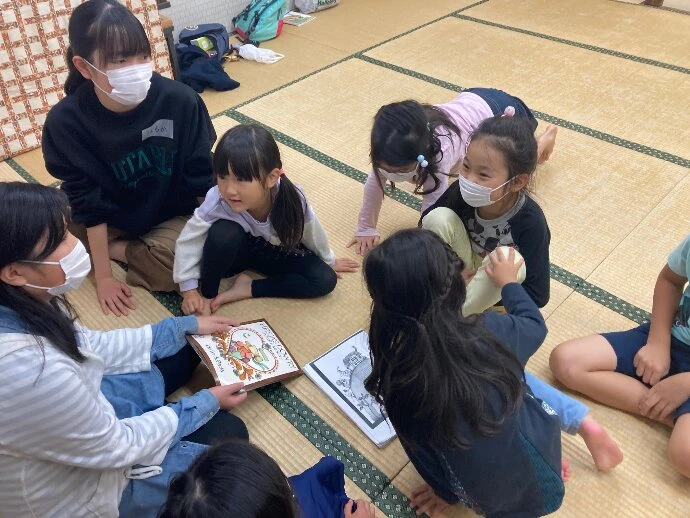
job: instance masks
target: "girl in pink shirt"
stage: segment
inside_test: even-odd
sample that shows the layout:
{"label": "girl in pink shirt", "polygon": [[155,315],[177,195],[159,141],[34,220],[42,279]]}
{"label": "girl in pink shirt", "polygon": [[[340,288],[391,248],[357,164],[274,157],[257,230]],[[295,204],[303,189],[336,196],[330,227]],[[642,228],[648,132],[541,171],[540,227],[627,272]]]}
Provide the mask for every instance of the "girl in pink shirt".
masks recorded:
{"label": "girl in pink shirt", "polygon": [[[415,184],[415,194],[422,194],[422,212],[434,204],[448,187],[449,177],[456,176],[465,154],[471,134],[482,121],[497,115],[527,117],[536,131],[537,122],[529,108],[518,98],[496,89],[473,88],[464,91],[448,103],[437,105],[424,104],[411,100],[393,103],[380,108],[375,118],[371,136],[371,157],[373,169],[366,181],[363,202],[360,210],[356,232],[348,246],[356,246],[357,253],[362,255],[378,244],[380,237],[376,227],[384,195],[383,188],[387,180],[393,184],[406,181]],[[554,148],[557,130],[556,126],[550,125],[538,139],[538,163],[547,161]]]}

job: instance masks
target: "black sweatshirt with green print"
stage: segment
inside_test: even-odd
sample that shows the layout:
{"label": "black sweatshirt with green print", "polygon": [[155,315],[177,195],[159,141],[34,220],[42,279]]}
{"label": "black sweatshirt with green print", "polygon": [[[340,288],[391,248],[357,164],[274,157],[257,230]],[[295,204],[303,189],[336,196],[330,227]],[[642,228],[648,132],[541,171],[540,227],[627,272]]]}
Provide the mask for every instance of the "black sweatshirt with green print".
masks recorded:
{"label": "black sweatshirt with green print", "polygon": [[206,106],[197,93],[187,86],[154,73],[146,100],[127,113],[115,113],[105,108],[98,99],[91,82],[85,83],[51,109],[44,126],[42,147],[47,170],[53,176],[63,181],[62,188],[69,198],[75,223],[90,227],[105,223],[133,237],[145,234],[154,226],[172,217],[191,214],[197,205],[197,197],[203,197],[211,185],[212,173],[211,149],[216,137]]}

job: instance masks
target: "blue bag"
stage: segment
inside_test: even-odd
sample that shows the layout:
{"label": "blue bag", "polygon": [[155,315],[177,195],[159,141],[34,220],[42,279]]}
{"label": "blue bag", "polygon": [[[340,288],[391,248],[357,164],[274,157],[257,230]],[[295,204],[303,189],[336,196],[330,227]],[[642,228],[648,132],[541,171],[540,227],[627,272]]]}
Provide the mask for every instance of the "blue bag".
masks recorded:
{"label": "blue bag", "polygon": [[252,0],[249,5],[232,20],[235,30],[242,39],[257,42],[267,41],[276,37],[282,32],[283,26],[283,17],[285,13],[285,0]]}
{"label": "blue bag", "polygon": [[201,37],[206,37],[213,41],[215,52],[208,55],[219,62],[230,52],[229,37],[227,29],[221,23],[210,23],[208,24],[195,25],[186,27],[180,32],[179,39],[179,43],[188,45],[192,45],[191,41]]}

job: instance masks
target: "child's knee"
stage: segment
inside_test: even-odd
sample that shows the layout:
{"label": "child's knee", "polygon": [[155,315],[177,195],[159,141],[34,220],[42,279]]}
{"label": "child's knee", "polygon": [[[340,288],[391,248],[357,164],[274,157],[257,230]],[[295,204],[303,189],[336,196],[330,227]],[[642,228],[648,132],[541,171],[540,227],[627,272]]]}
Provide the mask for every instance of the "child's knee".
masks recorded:
{"label": "child's knee", "polygon": [[323,267],[314,270],[310,276],[310,281],[308,291],[309,298],[315,298],[327,295],[335,289],[337,282],[337,274],[331,267],[323,263]]}
{"label": "child's knee", "polygon": [[[513,250],[514,256],[514,264],[519,262],[519,261],[523,260],[523,257],[517,249],[507,246],[500,246],[495,249],[496,250],[503,254],[503,257],[508,258],[511,250]],[[523,262],[518,272],[517,281],[518,283],[522,284],[526,277],[526,266],[524,262]],[[484,258],[483,263],[484,265],[490,262],[489,254]]]}
{"label": "child's knee", "polygon": [[429,230],[435,233],[445,240],[449,241],[449,234],[457,230],[458,223],[462,224],[457,215],[452,209],[445,207],[439,207],[429,212],[422,220],[422,228]]}
{"label": "child's knee", "polygon": [[209,230],[206,241],[204,246],[205,250],[210,250],[216,253],[221,253],[226,250],[232,250],[243,245],[246,238],[246,233],[242,227],[236,222],[225,220],[219,220],[212,224]]}
{"label": "child's knee", "polygon": [[676,421],[669,443],[667,452],[668,458],[670,462],[676,470],[684,476],[690,478],[690,414],[682,414]]}
{"label": "child's knee", "polygon": [[584,370],[579,361],[579,355],[571,343],[565,342],[555,347],[551,353],[549,359],[549,366],[555,377],[562,383],[570,388],[574,388]]}

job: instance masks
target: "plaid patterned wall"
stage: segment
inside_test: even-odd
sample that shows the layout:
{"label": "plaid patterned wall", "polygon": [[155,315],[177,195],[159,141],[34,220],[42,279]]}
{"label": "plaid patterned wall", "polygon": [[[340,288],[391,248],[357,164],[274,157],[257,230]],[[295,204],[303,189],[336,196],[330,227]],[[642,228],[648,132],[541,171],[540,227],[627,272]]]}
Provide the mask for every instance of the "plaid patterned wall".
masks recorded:
{"label": "plaid patterned wall", "polygon": [[[64,53],[68,44],[67,29],[70,12],[84,0],[0,0],[0,161],[39,146],[42,127],[48,112],[63,96],[62,88],[67,75]],[[155,0],[125,0],[124,2],[143,23],[151,42],[155,69],[164,75],[172,77],[170,61],[160,22]]]}

